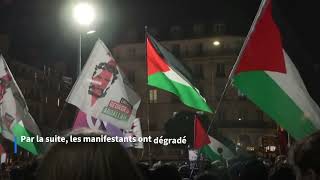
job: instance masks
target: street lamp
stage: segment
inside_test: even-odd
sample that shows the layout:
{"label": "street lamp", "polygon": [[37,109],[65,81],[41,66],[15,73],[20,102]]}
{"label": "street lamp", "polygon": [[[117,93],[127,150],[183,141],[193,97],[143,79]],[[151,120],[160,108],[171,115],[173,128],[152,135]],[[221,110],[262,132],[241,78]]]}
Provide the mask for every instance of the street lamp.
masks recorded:
{"label": "street lamp", "polygon": [[217,41],[217,40],[213,42],[214,47],[215,46],[219,46],[220,45],[220,41]]}
{"label": "street lamp", "polygon": [[[89,27],[87,26],[91,25],[95,18],[95,12],[93,6],[87,2],[80,2],[74,6],[73,11],[73,17],[75,20],[79,25]],[[80,30],[79,41],[79,51],[78,70],[78,75],[80,75],[81,69],[81,40],[82,40],[81,36],[81,32]],[[96,32],[94,31],[90,31],[86,34],[90,34]]]}
{"label": "street lamp", "polygon": [[96,32],[95,30],[91,30],[86,33],[88,36],[88,34],[92,34]]}

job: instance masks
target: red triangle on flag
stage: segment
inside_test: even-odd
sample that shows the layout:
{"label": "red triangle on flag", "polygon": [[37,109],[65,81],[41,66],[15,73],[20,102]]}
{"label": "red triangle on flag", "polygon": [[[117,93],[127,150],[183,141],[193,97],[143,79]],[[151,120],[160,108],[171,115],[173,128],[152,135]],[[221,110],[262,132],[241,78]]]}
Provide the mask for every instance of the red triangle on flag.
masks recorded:
{"label": "red triangle on flag", "polygon": [[154,74],[158,72],[166,72],[170,70],[170,69],[164,58],[160,56],[152,41],[148,36],[146,42],[147,60],[147,68],[148,76]]}
{"label": "red triangle on flag", "polygon": [[286,73],[285,61],[284,57],[281,36],[280,31],[272,16],[272,7],[271,1],[268,1],[265,8],[257,22],[244,50],[238,66],[236,70],[236,74],[243,72],[254,71],[271,71],[275,72]]}
{"label": "red triangle on flag", "polygon": [[196,116],[195,115],[194,124],[194,147],[195,149],[199,149],[205,145],[209,144],[210,142],[210,141],[209,137],[207,133],[204,129],[199,118]]}

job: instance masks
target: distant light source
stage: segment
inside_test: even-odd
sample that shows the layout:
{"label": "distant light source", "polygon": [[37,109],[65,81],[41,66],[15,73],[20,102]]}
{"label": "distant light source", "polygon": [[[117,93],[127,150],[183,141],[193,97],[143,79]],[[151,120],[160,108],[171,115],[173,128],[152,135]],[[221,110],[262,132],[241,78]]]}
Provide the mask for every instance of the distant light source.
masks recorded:
{"label": "distant light source", "polygon": [[91,30],[86,33],[87,34],[92,34],[96,32],[95,30]]}
{"label": "distant light source", "polygon": [[218,41],[214,41],[213,44],[215,46],[219,46],[220,44],[220,42]]}
{"label": "distant light source", "polygon": [[80,2],[74,7],[73,12],[73,16],[76,21],[81,25],[87,26],[91,24],[93,21],[95,17],[95,15],[94,8],[88,3],[84,2]]}
{"label": "distant light source", "polygon": [[265,149],[267,153],[269,151],[274,152],[276,150],[276,146],[266,146]]}

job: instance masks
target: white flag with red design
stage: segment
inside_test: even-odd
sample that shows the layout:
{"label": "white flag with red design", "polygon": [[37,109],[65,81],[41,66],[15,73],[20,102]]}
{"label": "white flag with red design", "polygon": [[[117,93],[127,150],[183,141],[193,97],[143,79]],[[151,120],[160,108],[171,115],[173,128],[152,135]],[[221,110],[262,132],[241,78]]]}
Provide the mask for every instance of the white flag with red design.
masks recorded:
{"label": "white flag with red design", "polygon": [[124,130],[124,135],[127,137],[134,137],[136,138],[136,142],[132,142],[130,145],[130,147],[136,148],[139,149],[143,149],[143,142],[142,142],[137,139],[142,138],[142,132],[141,127],[140,120],[141,119],[137,118],[132,122],[132,125],[130,129]]}
{"label": "white flag with red design", "polygon": [[36,155],[40,153],[40,148],[35,141],[23,141],[22,137],[29,139],[41,134],[39,129],[37,125],[28,111],[28,108],[24,98],[9,69],[3,57],[0,54],[0,127],[2,136],[13,142],[16,137],[16,142],[19,146]]}
{"label": "white flag with red design", "polygon": [[87,114],[106,122],[109,122],[122,129],[128,129],[136,116],[136,112],[140,104],[141,99],[131,87],[121,70],[119,68],[115,60],[112,56],[111,53],[101,40],[98,40],[95,45],[90,55],[86,64],[72,89],[72,90],[67,99],[67,102],[74,105]]}

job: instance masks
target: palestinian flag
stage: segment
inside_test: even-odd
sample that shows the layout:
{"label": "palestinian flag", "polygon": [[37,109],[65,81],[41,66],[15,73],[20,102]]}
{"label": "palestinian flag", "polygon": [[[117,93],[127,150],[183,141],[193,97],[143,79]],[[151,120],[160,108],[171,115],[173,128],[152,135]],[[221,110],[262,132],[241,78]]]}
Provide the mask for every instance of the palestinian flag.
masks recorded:
{"label": "palestinian flag", "polygon": [[212,111],[208,105],[205,100],[200,94],[198,90],[192,85],[191,76],[186,69],[167,49],[162,46],[151,36],[147,35],[146,41],[147,61],[148,85],[156,87],[172,93],[178,96],[183,103],[188,106],[202,111],[212,113]]}
{"label": "palestinian flag", "polygon": [[200,149],[200,152],[204,154],[209,160],[213,161],[217,160],[221,160],[225,159],[226,160],[230,160],[234,158],[235,156],[235,155],[231,149],[226,145],[225,144],[227,143],[222,143],[222,140],[219,140],[213,137],[209,136],[210,143],[204,146]]}
{"label": "palestinian flag", "polygon": [[197,149],[198,149],[210,143],[210,141],[209,137],[207,133],[203,127],[199,118],[197,117],[199,116],[195,116],[194,123],[194,148]]}
{"label": "palestinian flag", "polygon": [[303,57],[296,56],[296,52],[303,51],[294,41],[291,30],[281,17],[275,3],[271,3],[271,1],[267,1],[253,28],[252,33],[248,35],[248,40],[239,59],[239,63],[235,70],[235,75],[233,78],[233,84],[263,111],[267,114],[296,139],[300,139],[314,132],[320,128],[320,110],[318,106],[309,95],[305,86],[300,76],[298,71],[292,61],[298,59],[303,62]]}

